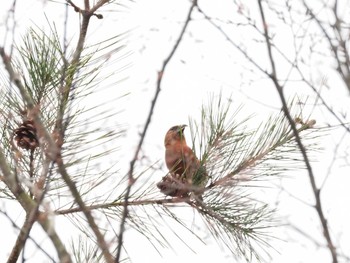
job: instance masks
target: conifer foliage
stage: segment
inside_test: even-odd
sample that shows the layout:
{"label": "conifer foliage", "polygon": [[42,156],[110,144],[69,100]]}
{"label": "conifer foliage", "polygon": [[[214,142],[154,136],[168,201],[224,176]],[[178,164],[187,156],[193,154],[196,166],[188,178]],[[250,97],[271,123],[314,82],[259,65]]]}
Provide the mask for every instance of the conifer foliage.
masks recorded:
{"label": "conifer foliage", "polygon": [[[24,38],[16,44],[11,55],[1,46],[0,53],[5,71],[1,79],[1,133],[0,156],[1,180],[1,198],[9,199],[25,212],[23,226],[18,226],[18,237],[9,254],[9,262],[16,262],[20,254],[25,255],[26,241],[32,240],[40,254],[51,261],[70,262],[121,262],[127,255],[126,251],[131,244],[123,238],[126,229],[133,229],[148,240],[160,254],[163,248],[173,246],[171,237],[176,236],[189,248],[188,242],[174,229],[180,227],[186,235],[190,232],[194,239],[205,241],[203,235],[210,232],[211,238],[230,250],[233,256],[250,261],[254,258],[261,260],[268,247],[268,228],[276,225],[274,218],[274,210],[262,200],[258,201],[252,190],[260,187],[259,180],[281,175],[290,169],[303,168],[303,162],[295,142],[295,135],[283,111],[274,115],[260,124],[249,126],[247,122],[256,123],[253,117],[243,116],[242,107],[237,107],[231,99],[219,94],[214,95],[204,104],[199,118],[190,117],[192,148],[201,163],[190,187],[200,188],[201,198],[193,198],[188,188],[182,189],[183,178],[165,175],[163,170],[154,171],[153,167],[143,165],[139,156],[160,90],[166,64],[170,61],[183,36],[198,1],[193,1],[184,27],[162,70],[158,75],[155,97],[136,151],[132,148],[126,150],[136,152],[127,175],[122,172],[116,156],[124,129],[118,122],[118,109],[114,100],[112,109],[104,102],[88,107],[79,106],[86,100],[93,104],[95,93],[112,85],[107,81],[112,74],[103,68],[114,57],[113,72],[120,61],[118,55],[123,53],[125,35],[108,36],[107,40],[87,44],[86,40],[90,23],[96,23],[104,17],[98,11],[111,0],[84,1],[84,7],[80,7],[73,1],[67,0],[67,6],[81,18],[80,34],[76,44],[62,44],[61,37],[52,24],[48,33],[35,27],[29,28]],[[314,120],[302,116],[303,109],[297,108],[300,101],[293,100],[288,106],[309,152],[314,146],[308,136],[314,131]],[[71,237],[72,245],[64,244],[59,225],[54,222],[58,216],[76,230],[76,236]],[[34,224],[39,225],[50,240],[55,253],[49,251],[36,241],[32,229]],[[201,220],[196,229],[177,212],[184,207],[190,209],[190,214]],[[158,184],[151,179],[155,175],[162,179]]]}

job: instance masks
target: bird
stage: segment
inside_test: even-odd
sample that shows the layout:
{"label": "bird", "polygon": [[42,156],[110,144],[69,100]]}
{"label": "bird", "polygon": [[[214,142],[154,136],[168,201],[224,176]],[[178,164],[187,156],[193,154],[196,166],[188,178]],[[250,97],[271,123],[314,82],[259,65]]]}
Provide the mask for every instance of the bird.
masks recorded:
{"label": "bird", "polygon": [[166,194],[166,195],[182,197],[188,196],[191,191],[197,196],[201,196],[204,191],[204,187],[208,179],[208,176],[206,170],[190,147],[188,146],[184,135],[184,131],[187,125],[177,125],[170,128],[167,132],[164,139],[165,153],[165,162],[169,172],[168,176],[163,177],[163,179],[158,185],[162,192]]}

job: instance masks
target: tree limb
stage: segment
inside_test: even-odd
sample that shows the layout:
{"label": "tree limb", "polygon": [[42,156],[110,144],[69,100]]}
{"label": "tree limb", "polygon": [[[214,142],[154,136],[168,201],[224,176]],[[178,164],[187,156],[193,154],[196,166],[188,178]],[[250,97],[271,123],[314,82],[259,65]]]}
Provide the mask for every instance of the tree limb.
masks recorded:
{"label": "tree limb", "polygon": [[320,189],[316,185],[315,177],[305,148],[302,142],[297,129],[294,121],[290,114],[284,94],[283,87],[278,83],[277,73],[273,56],[272,51],[272,47],[268,31],[268,26],[265,17],[264,11],[262,5],[261,0],[257,0],[262,21],[262,25],[264,30],[264,35],[267,47],[268,55],[270,62],[272,70],[269,76],[273,82],[281,100],[282,104],[282,108],[285,115],[288,120],[295,137],[295,139],[303,157],[307,170],[314,196],[316,201],[315,208],[318,214],[323,230],[323,234],[327,242],[330,252],[332,256],[333,263],[338,263],[336,249],[331,238],[328,226],[327,221],[323,213],[321,201],[320,196]]}
{"label": "tree limb", "polygon": [[128,184],[125,195],[124,209],[120,225],[120,229],[118,239],[118,244],[116,258],[115,262],[120,263],[121,250],[123,242],[123,236],[125,229],[125,223],[128,213],[128,206],[130,193],[132,185],[135,183],[135,179],[133,175],[134,169],[135,164],[138,159],[138,156],[142,146],[144,140],[153,115],[154,108],[161,90],[161,85],[164,73],[167,66],[170,61],[174,55],[183,37],[187,27],[191,19],[191,16],[195,6],[197,5],[197,0],[193,0],[183,27],[177,40],[174,46],[169,54],[163,62],[162,69],[158,72],[158,76],[157,83],[155,93],[151,105],[142,133],[133,158],[130,163],[130,166],[128,174]]}

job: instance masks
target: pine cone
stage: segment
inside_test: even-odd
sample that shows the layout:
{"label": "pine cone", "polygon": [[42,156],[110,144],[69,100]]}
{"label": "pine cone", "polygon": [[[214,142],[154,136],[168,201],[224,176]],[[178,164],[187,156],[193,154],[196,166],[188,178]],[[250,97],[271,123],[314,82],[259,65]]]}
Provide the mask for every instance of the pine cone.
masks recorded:
{"label": "pine cone", "polygon": [[22,123],[19,128],[17,128],[14,132],[15,135],[14,138],[18,146],[24,149],[29,150],[33,150],[39,146],[39,142],[37,136],[37,131],[32,120],[27,120]]}

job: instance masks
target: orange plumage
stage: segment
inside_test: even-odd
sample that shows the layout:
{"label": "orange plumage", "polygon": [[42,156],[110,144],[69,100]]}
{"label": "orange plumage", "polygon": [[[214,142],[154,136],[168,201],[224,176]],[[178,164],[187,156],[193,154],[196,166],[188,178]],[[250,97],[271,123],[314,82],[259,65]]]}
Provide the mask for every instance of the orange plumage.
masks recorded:
{"label": "orange plumage", "polygon": [[[194,182],[199,180],[194,180],[198,175],[201,177],[200,182],[203,178],[207,178],[205,169],[200,162],[190,147],[188,147],[184,134],[185,124],[171,127],[167,132],[164,141],[165,149],[165,159],[166,165],[169,170],[170,177],[164,177],[162,181],[158,185],[162,192],[168,195],[175,196],[185,196],[196,188],[203,187]],[[202,188],[200,192],[204,192]]]}
{"label": "orange plumage", "polygon": [[197,171],[200,166],[200,162],[193,152],[192,149],[187,146],[186,140],[183,132],[186,126],[187,125],[181,125],[170,128],[165,137],[164,144],[166,149],[165,154],[165,160],[167,167],[171,173],[177,174],[182,176],[186,178],[189,183],[190,183],[194,173]]}

